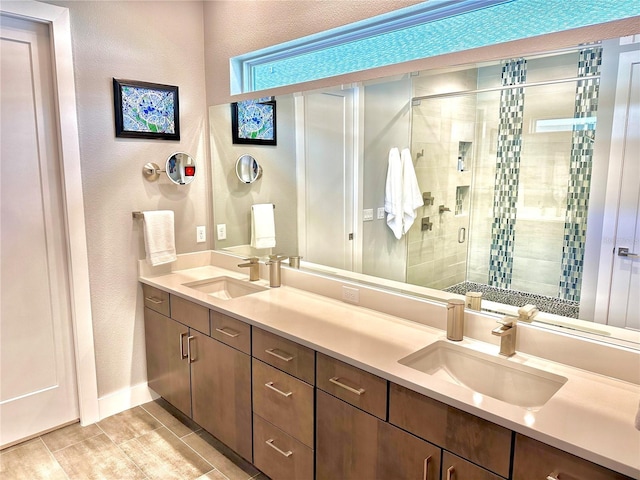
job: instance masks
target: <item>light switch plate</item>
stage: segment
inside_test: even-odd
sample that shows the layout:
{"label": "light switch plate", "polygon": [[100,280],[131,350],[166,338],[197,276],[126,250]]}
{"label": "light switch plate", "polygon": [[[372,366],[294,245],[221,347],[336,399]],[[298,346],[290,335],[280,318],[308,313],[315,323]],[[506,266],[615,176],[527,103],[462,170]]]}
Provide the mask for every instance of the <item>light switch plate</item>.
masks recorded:
{"label": "light switch plate", "polygon": [[384,207],[379,207],[377,210],[377,219],[384,219],[385,217],[385,212]]}
{"label": "light switch plate", "polygon": [[373,219],[373,209],[364,209],[363,212],[363,221],[372,221]]}

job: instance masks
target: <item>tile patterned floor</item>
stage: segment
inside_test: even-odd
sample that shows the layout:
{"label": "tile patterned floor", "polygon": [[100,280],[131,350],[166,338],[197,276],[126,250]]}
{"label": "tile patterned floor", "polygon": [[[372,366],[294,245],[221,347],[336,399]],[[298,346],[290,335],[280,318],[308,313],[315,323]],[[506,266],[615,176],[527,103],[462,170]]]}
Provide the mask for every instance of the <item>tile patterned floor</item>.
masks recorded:
{"label": "tile patterned floor", "polygon": [[35,480],[39,479],[70,480],[104,479],[109,480],[134,479],[235,480],[270,480],[265,476],[163,400],[159,399],[115,415],[87,427],[82,427],[77,423],[49,433],[6,449],[0,452],[0,480]]}

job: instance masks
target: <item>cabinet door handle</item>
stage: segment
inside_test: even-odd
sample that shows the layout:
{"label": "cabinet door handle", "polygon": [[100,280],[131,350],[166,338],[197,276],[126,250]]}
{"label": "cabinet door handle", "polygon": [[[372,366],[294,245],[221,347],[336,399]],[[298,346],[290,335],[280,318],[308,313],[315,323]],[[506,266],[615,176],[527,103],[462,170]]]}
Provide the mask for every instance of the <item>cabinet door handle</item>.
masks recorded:
{"label": "cabinet door handle", "polygon": [[285,452],[273,444],[274,440],[275,439],[270,439],[265,441],[265,443],[272,448],[282,455],[286,457],[289,457],[294,453],[290,450]]}
{"label": "cabinet door handle", "polygon": [[446,480],[454,480],[454,476],[455,472],[454,466],[450,466],[447,470],[446,474]]}
{"label": "cabinet door handle", "polygon": [[357,389],[349,386],[339,381],[340,377],[333,377],[329,379],[330,382],[342,388],[347,390],[352,393],[359,395],[361,395],[366,392],[364,388],[359,388]]}
{"label": "cabinet door handle", "polygon": [[274,384],[274,382],[268,382],[264,384],[266,385],[265,386],[270,389],[285,397],[287,397],[291,396],[293,392],[292,391],[286,392],[284,392],[280,390],[273,386]]}
{"label": "cabinet door handle", "polygon": [[266,349],[265,352],[275,357],[287,362],[291,361],[294,357],[289,354],[278,349]]}
{"label": "cabinet door handle", "polygon": [[546,480],[560,480],[560,473],[556,471],[551,472],[546,478]]}
{"label": "cabinet door handle", "polygon": [[164,303],[164,300],[160,298],[161,299],[159,299],[155,297],[145,297],[145,300],[147,300],[152,303],[156,304],[160,304]]}
{"label": "cabinet door handle", "polygon": [[189,359],[189,363],[192,363],[196,360],[195,355],[192,355],[192,351],[191,344],[192,340],[196,337],[192,336],[188,336],[187,339],[187,355]]}
{"label": "cabinet door handle", "polygon": [[239,336],[240,334],[239,332],[227,327],[222,327],[224,328],[215,328],[215,330],[227,336],[234,338]]}
{"label": "cabinet door handle", "polygon": [[423,480],[428,480],[429,474],[429,466],[431,458],[431,456],[429,456],[424,460],[423,475]]}
{"label": "cabinet door handle", "polygon": [[185,354],[184,349],[184,337],[188,335],[188,333],[181,333],[179,334],[180,350],[181,358],[184,359],[188,358],[188,354]]}

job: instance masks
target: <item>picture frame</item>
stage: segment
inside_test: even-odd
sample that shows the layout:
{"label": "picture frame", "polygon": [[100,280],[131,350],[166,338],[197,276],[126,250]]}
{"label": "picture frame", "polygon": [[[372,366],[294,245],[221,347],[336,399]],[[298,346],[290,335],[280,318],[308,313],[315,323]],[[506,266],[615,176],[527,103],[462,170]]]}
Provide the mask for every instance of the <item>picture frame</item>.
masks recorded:
{"label": "picture frame", "polygon": [[277,145],[276,101],[274,97],[264,97],[257,99],[231,103],[232,140],[234,144]]}
{"label": "picture frame", "polygon": [[115,137],[130,138],[170,140],[180,140],[179,103],[179,94],[177,86],[159,84],[147,82],[126,80],[113,78],[114,105],[115,119]]}

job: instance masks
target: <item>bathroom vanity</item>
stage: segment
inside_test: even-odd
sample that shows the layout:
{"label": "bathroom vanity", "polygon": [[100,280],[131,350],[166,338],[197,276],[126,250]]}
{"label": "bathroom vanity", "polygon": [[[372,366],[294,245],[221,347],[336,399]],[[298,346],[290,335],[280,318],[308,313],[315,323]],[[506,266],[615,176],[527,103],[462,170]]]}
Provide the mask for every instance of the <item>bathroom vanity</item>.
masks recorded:
{"label": "bathroom vanity", "polygon": [[[274,480],[285,479],[388,479],[392,478],[517,480],[578,478],[603,479],[640,478],[640,432],[632,425],[640,396],[638,385],[520,353],[509,359],[498,359],[497,345],[466,338],[461,342],[448,342],[443,330],[343,302],[293,286],[285,277],[281,288],[268,289],[268,281],[249,282],[245,271],[235,268],[239,258],[205,251],[177,262],[173,272],[165,266],[154,271],[141,267],[149,387]],[[455,379],[456,362],[463,362],[464,370],[474,372],[480,383],[473,388]],[[424,302],[425,314],[446,316],[443,306]],[[495,373],[496,382],[505,377],[509,385],[488,385],[488,377]]]}

